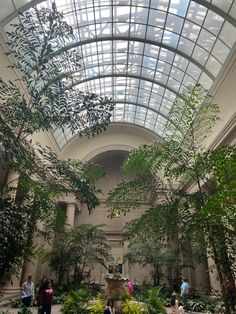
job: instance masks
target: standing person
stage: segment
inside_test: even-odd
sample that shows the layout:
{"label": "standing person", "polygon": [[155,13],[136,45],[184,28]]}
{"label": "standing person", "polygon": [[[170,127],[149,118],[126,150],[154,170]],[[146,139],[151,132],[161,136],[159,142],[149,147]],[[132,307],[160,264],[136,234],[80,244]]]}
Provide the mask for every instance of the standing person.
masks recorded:
{"label": "standing person", "polygon": [[227,278],[226,283],[226,291],[229,304],[232,309],[235,310],[235,287],[234,283],[232,279],[230,281],[230,278]]}
{"label": "standing person", "polygon": [[51,314],[51,308],[53,301],[53,289],[50,280],[46,280],[43,285],[42,290],[41,288],[39,299],[40,305],[39,309],[41,314],[47,313],[45,314]]}
{"label": "standing person", "polygon": [[185,311],[188,311],[189,309],[188,301],[189,293],[189,284],[187,280],[188,279],[182,279],[181,290],[181,297],[183,301],[183,307]]}
{"label": "standing person", "polygon": [[131,295],[133,294],[133,285],[130,279],[129,279],[127,284],[128,294]]}
{"label": "standing person", "polygon": [[178,311],[179,305],[176,293],[175,292],[173,293],[172,294],[170,302],[171,306],[171,313],[174,314],[178,314]]}
{"label": "standing person", "polygon": [[21,296],[23,304],[27,307],[29,307],[31,304],[32,299],[34,299],[35,292],[34,289],[34,283],[32,281],[32,276],[28,276],[28,277],[27,281],[23,283],[21,292]]}

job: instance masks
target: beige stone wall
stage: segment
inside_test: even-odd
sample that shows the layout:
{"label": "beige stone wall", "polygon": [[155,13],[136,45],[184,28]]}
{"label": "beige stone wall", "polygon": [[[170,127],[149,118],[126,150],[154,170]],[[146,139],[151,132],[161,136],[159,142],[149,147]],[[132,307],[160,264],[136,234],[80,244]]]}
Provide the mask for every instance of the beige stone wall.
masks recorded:
{"label": "beige stone wall", "polygon": [[[115,261],[117,261],[123,265],[123,275],[131,279],[133,282],[140,283],[144,281],[150,281],[150,270],[147,268],[141,268],[137,265],[131,266],[124,262],[123,258],[128,249],[128,242],[121,244],[122,236],[122,230],[126,223],[132,219],[140,216],[148,207],[144,205],[140,208],[132,212],[125,216],[122,216],[118,219],[112,219],[108,217],[108,210],[109,208],[105,200],[107,195],[108,191],[124,178],[120,168],[127,153],[122,151],[110,151],[99,155],[92,160],[97,164],[100,165],[107,175],[97,183],[102,192],[100,196],[101,203],[90,215],[85,205],[80,206],[80,211],[76,211],[75,221],[75,225],[86,224],[106,224],[102,228],[107,234],[108,241],[111,247],[111,253]],[[104,274],[106,273],[106,269],[98,265],[91,271],[91,279],[100,284],[105,285]]]}

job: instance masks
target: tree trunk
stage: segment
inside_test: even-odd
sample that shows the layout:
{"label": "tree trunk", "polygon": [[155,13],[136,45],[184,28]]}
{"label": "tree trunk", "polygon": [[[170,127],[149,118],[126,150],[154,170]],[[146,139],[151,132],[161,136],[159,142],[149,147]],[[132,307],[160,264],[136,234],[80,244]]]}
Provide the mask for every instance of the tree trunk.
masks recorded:
{"label": "tree trunk", "polygon": [[[222,296],[225,308],[225,314],[231,314],[231,311],[228,298],[226,287],[226,275],[229,271],[229,269],[227,263],[226,264],[222,263],[222,253],[226,255],[224,255],[224,262],[226,258],[227,259],[227,249],[225,248],[223,253],[221,250],[223,245],[224,237],[222,240],[222,234],[219,234],[219,226],[209,226],[209,237],[211,248],[213,253],[213,257],[216,267],[219,278],[221,289]],[[227,271],[224,269],[225,265],[227,265]],[[231,269],[230,272],[231,274]]]}
{"label": "tree trunk", "polygon": [[154,265],[153,270],[154,270],[153,273],[153,278],[154,286],[159,286],[160,284],[160,274],[158,265]]}

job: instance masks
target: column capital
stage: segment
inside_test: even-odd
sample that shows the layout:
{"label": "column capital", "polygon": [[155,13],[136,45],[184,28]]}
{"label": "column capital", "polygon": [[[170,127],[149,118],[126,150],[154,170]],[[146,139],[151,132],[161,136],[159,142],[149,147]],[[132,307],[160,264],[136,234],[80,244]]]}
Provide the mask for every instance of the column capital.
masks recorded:
{"label": "column capital", "polygon": [[66,204],[69,203],[77,203],[77,201],[74,195],[70,194],[71,195],[64,195],[60,197],[57,199],[59,203],[60,202],[65,202]]}

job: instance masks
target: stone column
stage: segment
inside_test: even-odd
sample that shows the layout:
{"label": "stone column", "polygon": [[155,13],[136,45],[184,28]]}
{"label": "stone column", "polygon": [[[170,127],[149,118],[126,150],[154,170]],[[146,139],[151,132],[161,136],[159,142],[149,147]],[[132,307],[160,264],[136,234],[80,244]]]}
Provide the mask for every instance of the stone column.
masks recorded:
{"label": "stone column", "polygon": [[217,280],[218,275],[214,260],[213,260],[211,256],[208,255],[207,258],[208,270],[210,282],[211,288],[216,291],[221,291],[221,289],[220,285],[219,280]]}
{"label": "stone column", "polygon": [[68,228],[73,228],[74,226],[75,216],[76,204],[74,203],[67,203],[66,211],[66,215],[67,221],[66,223]]}
{"label": "stone column", "polygon": [[196,266],[194,270],[195,280],[196,289],[199,293],[204,294],[208,292],[209,292],[210,286],[210,281],[208,271],[207,262],[205,259],[204,261],[197,265]]}
{"label": "stone column", "polygon": [[20,296],[20,283],[21,279],[22,269],[21,269],[18,274],[19,275],[13,275],[9,281],[5,284],[1,292],[3,295],[16,296]]}

